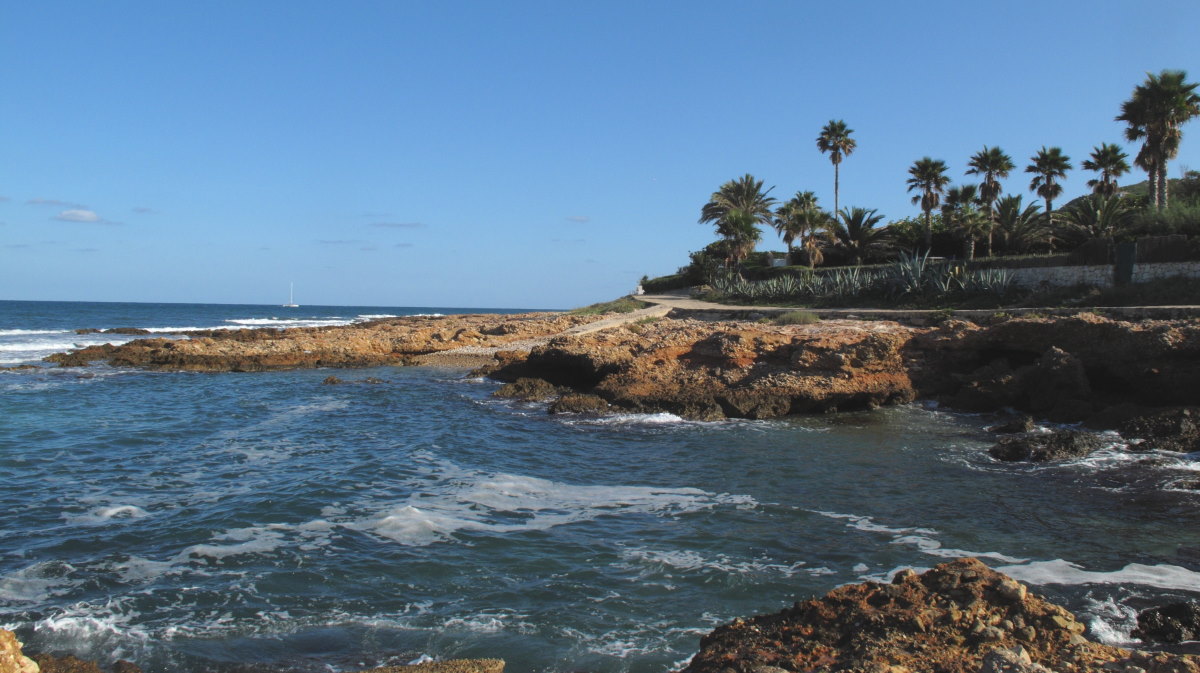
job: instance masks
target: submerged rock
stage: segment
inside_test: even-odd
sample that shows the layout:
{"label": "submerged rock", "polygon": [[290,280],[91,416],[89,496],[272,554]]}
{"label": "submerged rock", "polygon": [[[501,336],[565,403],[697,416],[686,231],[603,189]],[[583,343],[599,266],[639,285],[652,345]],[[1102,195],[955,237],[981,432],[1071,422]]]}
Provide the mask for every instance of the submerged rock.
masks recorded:
{"label": "submerged rock", "polygon": [[989,454],[998,460],[1009,462],[1021,461],[1042,462],[1083,457],[1102,447],[1104,443],[1093,433],[1071,430],[1060,430],[1048,433],[1028,433],[1001,438],[996,445],[989,449]]}
{"label": "submerged rock", "polygon": [[609,404],[599,396],[588,394],[568,393],[556,400],[549,408],[549,413],[553,414],[572,413],[595,414],[603,414],[609,410]]}
{"label": "submerged rock", "polygon": [[1140,612],[1137,618],[1138,625],[1131,635],[1146,642],[1169,643],[1178,643],[1186,641],[1200,640],[1200,601],[1187,601],[1149,609]]}

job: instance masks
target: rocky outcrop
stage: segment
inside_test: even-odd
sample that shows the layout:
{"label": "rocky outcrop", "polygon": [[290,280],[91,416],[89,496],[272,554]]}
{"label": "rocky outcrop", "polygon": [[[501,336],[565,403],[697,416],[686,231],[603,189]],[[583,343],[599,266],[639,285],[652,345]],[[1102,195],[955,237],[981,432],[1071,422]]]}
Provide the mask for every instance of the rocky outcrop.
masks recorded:
{"label": "rocky outcrop", "polygon": [[427,662],[419,664],[404,666],[393,666],[371,669],[361,673],[503,673],[505,666],[505,661],[498,659],[456,659],[437,662]]}
{"label": "rocky outcrop", "polygon": [[1146,642],[1165,643],[1170,644],[1200,640],[1200,602],[1186,601],[1141,611],[1137,618],[1137,626],[1132,635]]}
{"label": "rocky outcrop", "polygon": [[1035,462],[1043,462],[1082,457],[1090,454],[1103,446],[1103,442],[1095,434],[1071,430],[1061,430],[1047,433],[1037,433],[1033,432],[1003,437],[988,452],[998,460],[1009,462],[1022,461]]}
{"label": "rocky outcrop", "polygon": [[167,370],[200,371],[256,371],[317,367],[358,367],[413,363],[416,356],[471,346],[493,348],[535,337],[546,337],[595,320],[598,316],[579,316],[556,313],[533,313],[512,315],[474,315],[396,318],[338,327],[242,330],[211,330],[179,333],[189,338],[158,338],[137,340],[118,346],[106,344],[50,356],[45,360],[65,366],[81,366],[100,360],[112,365]]}
{"label": "rocky outcrop", "polygon": [[872,673],[914,673],[922,671],[945,673],[974,673],[984,671],[1038,671],[1038,666],[1061,672],[1133,671],[1135,666],[1147,673],[1200,673],[1200,660],[1186,656],[1137,652],[1097,643],[1085,638],[1086,628],[1070,612],[1029,592],[1025,586],[971,558],[939,565],[923,574],[903,570],[889,585],[871,582],[839,587],[821,598],[804,601],[778,613],[737,620],[715,630],[701,639],[700,649],[683,673],[762,673],[780,671],[806,671]]}
{"label": "rocky outcrop", "polygon": [[491,394],[496,397],[531,402],[547,400],[558,397],[569,390],[552,384],[544,380],[533,378],[519,378],[514,381],[503,385]]}

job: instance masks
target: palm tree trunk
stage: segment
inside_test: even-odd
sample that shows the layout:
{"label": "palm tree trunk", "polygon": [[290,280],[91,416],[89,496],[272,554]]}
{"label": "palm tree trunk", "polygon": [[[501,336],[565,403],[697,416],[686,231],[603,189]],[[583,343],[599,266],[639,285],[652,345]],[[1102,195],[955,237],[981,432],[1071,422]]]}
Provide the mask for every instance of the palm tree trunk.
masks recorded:
{"label": "palm tree trunk", "polygon": [[1160,162],[1158,167],[1159,177],[1158,179],[1161,196],[1159,200],[1161,208],[1165,209],[1168,205],[1169,182],[1167,174],[1167,163],[1165,160]]}
{"label": "palm tree trunk", "polygon": [[1160,198],[1158,174],[1157,166],[1155,165],[1148,170],[1148,184],[1151,203],[1156,210],[1160,207]]}
{"label": "palm tree trunk", "polygon": [[989,204],[989,222],[986,253],[987,257],[993,257],[993,234],[996,227],[996,213],[992,204]]}
{"label": "palm tree trunk", "polygon": [[924,243],[925,251],[928,255],[931,249],[932,234],[931,215],[931,210],[925,210],[925,220]]}
{"label": "palm tree trunk", "polygon": [[839,212],[839,164],[834,162],[835,172],[835,199],[834,218],[838,217]]}

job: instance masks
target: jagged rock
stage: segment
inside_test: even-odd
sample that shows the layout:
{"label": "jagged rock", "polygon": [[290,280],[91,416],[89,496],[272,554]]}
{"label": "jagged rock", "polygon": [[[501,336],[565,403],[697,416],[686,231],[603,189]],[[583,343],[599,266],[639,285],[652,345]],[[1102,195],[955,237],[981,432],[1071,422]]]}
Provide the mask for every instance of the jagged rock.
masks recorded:
{"label": "jagged rock", "polygon": [[[739,619],[704,636],[685,673],[751,673],[767,666],[792,671],[821,671],[825,673],[903,672],[976,673],[983,671],[1070,671],[1088,673],[1139,666],[1149,672],[1200,673],[1200,661],[1193,657],[1169,654],[1147,655],[1093,642],[1080,635],[1086,629],[1069,612],[1030,593],[1014,603],[1013,580],[971,558],[942,564],[925,573],[901,572],[890,585],[871,582],[838,587],[823,597],[804,601],[775,614]],[[1019,623],[1027,625],[1009,631]]]}
{"label": "jagged rock", "polygon": [[515,381],[504,385],[491,394],[495,397],[514,399],[525,401],[540,401],[555,397],[563,393],[564,389],[554,385],[542,379],[528,378],[520,378]]}
{"label": "jagged rock", "polygon": [[1186,601],[1140,611],[1137,620],[1138,625],[1133,632],[1133,636],[1147,642],[1172,643],[1195,640],[1200,640],[1200,601]]}
{"label": "jagged rock", "polygon": [[112,328],[106,329],[101,333],[108,334],[137,335],[146,335],[151,334],[150,330],[141,328],[125,327],[120,327],[118,328]]}
{"label": "jagged rock", "polygon": [[1042,462],[1053,460],[1060,460],[1085,456],[1098,449],[1103,445],[1102,441],[1092,433],[1070,430],[1061,430],[1048,433],[1028,433],[1000,438],[996,445],[989,449],[989,454],[999,460],[1009,462],[1019,461]]}
{"label": "jagged rock", "polygon": [[322,382],[323,385],[337,385],[345,383],[342,379],[332,375],[325,378]]}
{"label": "jagged rock", "polygon": [[993,426],[987,428],[988,431],[998,434],[1015,434],[1028,433],[1034,431],[1037,427],[1032,417],[1028,416],[1023,416],[1004,423]]}
{"label": "jagged rock", "polygon": [[589,394],[569,393],[562,396],[550,405],[549,413],[553,414],[572,413],[595,414],[603,414],[609,410],[609,404],[598,396]]}
{"label": "jagged rock", "polygon": [[18,364],[20,365],[4,366],[0,366],[0,371],[24,371],[28,370],[39,369],[38,365],[24,364]]}
{"label": "jagged rock", "polygon": [[1139,446],[1139,450],[1167,450],[1189,453],[1200,449],[1200,409],[1193,407],[1177,407],[1158,411],[1150,411],[1124,419],[1118,426],[1123,436],[1143,438],[1148,440]]}
{"label": "jagged rock", "polygon": [[22,643],[17,640],[14,633],[4,629],[0,629],[0,673],[39,673],[39,665],[24,655],[21,649]]}
{"label": "jagged rock", "polygon": [[458,659],[436,662],[428,662],[405,666],[391,666],[366,670],[360,673],[503,673],[505,666],[505,661],[498,659]]}

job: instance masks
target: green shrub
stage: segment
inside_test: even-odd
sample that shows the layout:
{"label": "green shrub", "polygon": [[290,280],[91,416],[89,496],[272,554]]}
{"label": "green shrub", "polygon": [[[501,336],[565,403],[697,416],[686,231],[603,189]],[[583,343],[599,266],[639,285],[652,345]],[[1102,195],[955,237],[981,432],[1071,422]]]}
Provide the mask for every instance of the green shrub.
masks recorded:
{"label": "green shrub", "polygon": [[651,305],[628,296],[611,301],[599,303],[571,310],[568,314],[575,315],[596,315],[610,313],[627,313],[647,307]]}
{"label": "green shrub", "polygon": [[773,320],[774,323],[780,325],[801,325],[814,324],[820,322],[820,318],[817,314],[807,311],[798,311],[789,311],[776,316]]}

